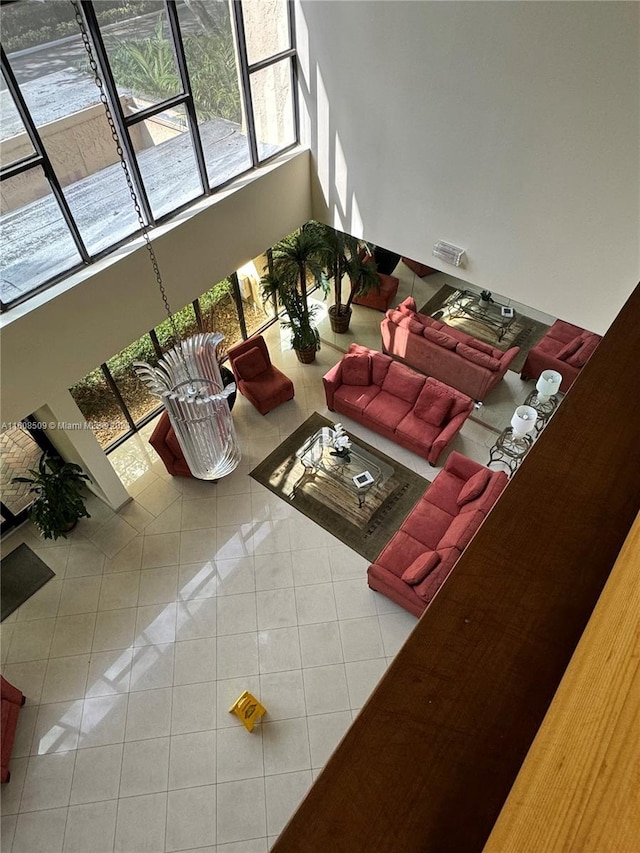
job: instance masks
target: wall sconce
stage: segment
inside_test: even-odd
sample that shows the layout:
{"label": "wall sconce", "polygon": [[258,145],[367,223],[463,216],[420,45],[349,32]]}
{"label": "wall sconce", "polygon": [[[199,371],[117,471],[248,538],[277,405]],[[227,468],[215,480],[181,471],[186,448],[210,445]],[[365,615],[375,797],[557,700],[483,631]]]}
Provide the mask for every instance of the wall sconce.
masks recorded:
{"label": "wall sconce", "polygon": [[437,241],[432,252],[433,256],[438,258],[457,267],[462,265],[462,261],[465,250],[444,241]]}

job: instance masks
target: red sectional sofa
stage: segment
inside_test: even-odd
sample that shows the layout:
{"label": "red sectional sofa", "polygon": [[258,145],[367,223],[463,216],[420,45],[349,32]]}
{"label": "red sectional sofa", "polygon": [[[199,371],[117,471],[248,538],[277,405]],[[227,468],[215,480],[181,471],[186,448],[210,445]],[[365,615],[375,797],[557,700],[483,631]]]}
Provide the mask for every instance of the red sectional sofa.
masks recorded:
{"label": "red sectional sofa", "polygon": [[557,320],[545,335],[529,352],[521,372],[521,379],[538,379],[543,370],[552,369],[560,373],[563,378],[559,391],[566,392],[574,382],[582,368],[594,352],[601,340],[600,336],[562,320]]}
{"label": "red sectional sofa", "polygon": [[513,347],[504,352],[459,330],[417,312],[415,300],[409,296],[394,310],[388,310],[381,324],[382,345],[385,352],[402,360],[412,367],[457,389],[478,401],[483,401],[490,391],[501,381],[510,365],[520,351],[520,347]]}
{"label": "red sectional sofa", "polygon": [[1,759],[0,782],[9,782],[10,777],[9,764],[14,742],[20,709],[25,704],[25,698],[21,691],[16,688],[0,676],[1,724]]}
{"label": "red sectional sofa", "polygon": [[465,548],[498,498],[509,480],[503,471],[493,471],[453,450],[444,467],[393,537],[368,569],[368,583],[370,588],[383,594],[415,615],[420,616],[446,579]]}
{"label": "red sectional sofa", "polygon": [[473,409],[473,401],[467,396],[434,379],[425,376],[383,354],[357,344],[351,344],[348,353],[323,378],[328,408],[346,415],[426,459],[433,465],[458,432]]}

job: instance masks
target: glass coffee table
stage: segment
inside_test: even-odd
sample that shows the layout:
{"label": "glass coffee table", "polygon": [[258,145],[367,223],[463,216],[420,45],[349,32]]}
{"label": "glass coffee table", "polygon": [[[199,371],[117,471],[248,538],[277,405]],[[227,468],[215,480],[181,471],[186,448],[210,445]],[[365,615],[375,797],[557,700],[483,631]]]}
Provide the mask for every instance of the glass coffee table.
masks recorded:
{"label": "glass coffee table", "polygon": [[304,471],[294,486],[289,499],[294,499],[298,490],[309,480],[327,478],[337,483],[356,498],[360,509],[364,505],[367,493],[375,486],[387,481],[394,473],[394,469],[362,448],[352,439],[348,462],[333,453],[334,430],[329,427],[323,427],[307,440],[295,454],[304,467]]}
{"label": "glass coffee table", "polygon": [[[466,290],[459,290],[447,299],[446,304],[447,314],[451,317],[467,317],[485,326],[496,333],[498,342],[502,341],[504,336],[516,319],[516,312],[511,307],[493,300],[484,306],[480,304],[480,298],[477,293]],[[502,312],[503,308],[508,309],[509,316],[505,316]]]}

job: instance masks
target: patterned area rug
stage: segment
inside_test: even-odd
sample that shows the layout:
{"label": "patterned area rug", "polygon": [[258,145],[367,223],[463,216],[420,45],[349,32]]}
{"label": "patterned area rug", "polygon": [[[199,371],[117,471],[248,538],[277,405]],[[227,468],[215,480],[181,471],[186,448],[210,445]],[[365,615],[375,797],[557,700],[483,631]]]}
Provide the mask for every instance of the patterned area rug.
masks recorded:
{"label": "patterned area rug", "polygon": [[[316,474],[302,481],[305,469],[296,456],[296,451],[323,426],[333,426],[331,422],[316,412],[250,473],[252,477],[367,559],[374,560],[430,485],[429,481],[362,441],[351,436],[354,447],[359,446],[393,469],[393,474],[385,481],[368,492],[362,508],[358,508],[358,499],[355,494],[323,474]],[[290,497],[297,484],[295,497]]]}
{"label": "patterned area rug", "polygon": [[476,338],[504,351],[514,346],[520,346],[520,352],[510,366],[510,370],[519,374],[526,359],[529,350],[541,339],[548,330],[549,326],[519,313],[505,334],[501,341],[497,341],[497,332],[471,317],[450,316],[449,304],[458,292],[456,288],[445,284],[423,307],[419,309],[419,313],[425,314],[446,324],[459,329]]}

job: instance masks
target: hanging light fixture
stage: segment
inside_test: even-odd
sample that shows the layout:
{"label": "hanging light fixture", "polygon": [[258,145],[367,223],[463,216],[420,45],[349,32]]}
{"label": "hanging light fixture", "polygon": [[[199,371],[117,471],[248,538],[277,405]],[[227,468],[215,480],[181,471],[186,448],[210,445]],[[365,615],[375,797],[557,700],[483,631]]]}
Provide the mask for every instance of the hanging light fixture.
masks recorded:
{"label": "hanging light fixture", "polygon": [[136,373],[154,395],[162,400],[186,461],[194,477],[206,480],[216,480],[234,470],[240,462],[241,454],[227,398],[236,390],[235,382],[224,387],[216,354],[217,347],[224,337],[221,333],[201,333],[181,341],[175,320],[170,308],[157,260],[140,207],[119,136],[99,72],[78,0],[70,0],[82,38],[83,43],[121,164],[152,267],[169,320],[175,345],[160,358],[156,367],[142,362],[133,362]]}

